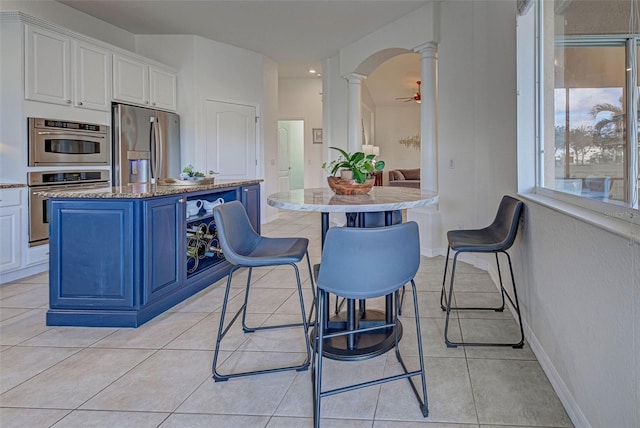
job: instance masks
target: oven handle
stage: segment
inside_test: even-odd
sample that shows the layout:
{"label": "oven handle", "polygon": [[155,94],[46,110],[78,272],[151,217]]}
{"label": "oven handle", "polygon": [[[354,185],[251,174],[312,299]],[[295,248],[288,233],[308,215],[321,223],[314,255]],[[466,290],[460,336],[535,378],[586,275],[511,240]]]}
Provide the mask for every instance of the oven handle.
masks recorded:
{"label": "oven handle", "polygon": [[56,135],[79,136],[85,136],[95,138],[105,139],[106,137],[102,134],[97,134],[85,133],[73,131],[74,132],[62,131],[38,131],[37,134],[40,135]]}
{"label": "oven handle", "polygon": [[62,184],[52,185],[30,186],[33,191],[43,191],[58,190],[62,190],[62,189],[71,191],[74,190],[85,190],[97,188],[102,188],[109,187],[110,182],[106,181],[102,182],[99,182],[83,184]]}

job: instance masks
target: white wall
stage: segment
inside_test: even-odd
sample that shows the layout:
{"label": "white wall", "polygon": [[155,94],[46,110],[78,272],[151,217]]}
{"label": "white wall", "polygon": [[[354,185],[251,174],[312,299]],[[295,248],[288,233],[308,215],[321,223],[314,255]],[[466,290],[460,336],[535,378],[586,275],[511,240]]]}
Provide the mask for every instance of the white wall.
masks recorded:
{"label": "white wall", "polygon": [[278,120],[290,120],[297,119],[304,120],[304,186],[308,188],[323,187],[324,183],[321,166],[322,162],[322,144],[313,144],[312,128],[323,128],[322,107],[322,80],[316,77],[311,78],[281,78],[278,82]]}
{"label": "white wall", "polygon": [[420,167],[420,147],[416,148],[399,144],[399,139],[414,136],[420,134],[420,108],[418,104],[412,102],[397,106],[378,106],[376,109],[376,145],[380,147],[380,155],[378,159],[385,161],[384,179],[384,183],[388,184],[388,171],[399,168],[404,169]]}
{"label": "white wall", "polygon": [[518,276],[524,308],[523,319],[533,336],[529,341],[543,367],[552,369],[556,374],[556,389],[577,426],[607,427],[640,427],[640,398],[638,389],[640,369],[640,245],[631,241],[527,200],[522,241],[517,249]]}
{"label": "white wall", "polygon": [[[438,47],[439,103],[438,112],[438,155],[440,206],[442,216],[442,238],[449,229],[480,227],[489,223],[495,214],[495,210],[502,195],[516,193],[516,142],[515,5],[510,2],[490,1],[469,2],[463,1],[443,4],[441,10],[441,41]],[[453,159],[454,169],[448,168]]]}
{"label": "white wall", "polygon": [[[525,304],[523,316],[525,326],[530,330],[530,342],[574,422],[578,426],[640,427],[640,244],[629,236],[617,235],[528,199],[522,238],[517,248],[519,261],[526,267],[517,270]],[[518,155],[518,184],[520,192],[530,192],[534,184],[535,135],[534,118],[534,15],[532,11],[518,20]],[[600,217],[600,221],[610,221],[625,217],[625,209],[611,209],[611,218]],[[629,232],[634,234],[630,225],[623,225]]]}

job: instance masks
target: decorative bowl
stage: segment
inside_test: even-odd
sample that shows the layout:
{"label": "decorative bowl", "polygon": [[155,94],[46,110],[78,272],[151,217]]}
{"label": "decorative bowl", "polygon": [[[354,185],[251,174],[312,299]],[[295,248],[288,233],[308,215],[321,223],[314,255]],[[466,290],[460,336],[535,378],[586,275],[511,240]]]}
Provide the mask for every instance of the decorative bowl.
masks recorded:
{"label": "decorative bowl", "polygon": [[332,191],[338,195],[363,195],[368,193],[372,188],[375,182],[375,178],[366,179],[365,183],[359,183],[352,179],[351,180],[339,178],[340,177],[329,176],[327,178],[329,186]]}

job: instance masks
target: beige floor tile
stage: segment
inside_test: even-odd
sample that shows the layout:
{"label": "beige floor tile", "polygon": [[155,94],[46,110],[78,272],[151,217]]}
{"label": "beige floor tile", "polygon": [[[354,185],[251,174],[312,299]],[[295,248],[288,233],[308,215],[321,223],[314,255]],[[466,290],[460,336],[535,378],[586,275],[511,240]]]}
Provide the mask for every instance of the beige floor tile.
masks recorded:
{"label": "beige floor tile", "polygon": [[521,336],[518,324],[514,320],[502,319],[459,319],[464,341],[483,343],[491,342],[502,343],[516,343],[520,340]]}
{"label": "beige floor tile", "polygon": [[373,428],[478,428],[478,424],[455,424],[447,423],[431,422],[427,419],[419,422],[395,421],[378,421],[378,420],[374,422]]}
{"label": "beige floor tile", "polygon": [[[359,361],[337,361],[326,358],[323,359],[322,391],[324,391],[382,377],[387,356],[383,355],[371,359]],[[326,397],[322,399],[321,417],[325,418],[340,419],[356,419],[373,420],[374,415],[380,389],[380,386],[372,386],[367,388]],[[281,416],[313,417],[313,396],[311,384],[311,372],[306,373],[298,373],[294,382],[274,415]]]}
{"label": "beige floor tile", "polygon": [[4,321],[14,317],[15,316],[28,311],[30,309],[22,308],[4,308],[0,307],[0,321]]}
{"label": "beige floor tile", "polygon": [[92,349],[88,348],[79,352],[5,393],[0,398],[3,406],[70,409],[74,409],[151,355],[155,351],[147,350]]}
{"label": "beige floor tile", "polygon": [[120,329],[112,334],[92,345],[92,347],[105,348],[133,348],[160,349],[188,329],[197,323],[206,316],[206,313],[196,313],[166,312],[151,320],[137,328],[132,328]]}
{"label": "beige floor tile", "polygon": [[[261,330],[255,332],[247,335],[247,339],[238,349],[242,351],[261,351],[287,353],[306,353],[306,346],[304,330],[302,326]],[[301,315],[272,315],[262,325],[262,327],[270,325],[298,324],[302,322]]]}
{"label": "beige floor tile", "polygon": [[94,411],[93,411],[77,410],[70,413],[51,428],[75,428],[79,427],[88,428],[154,428],[159,426],[170,414],[167,413],[133,412]]}
{"label": "beige floor tile", "polygon": [[69,413],[69,410],[43,409],[15,408],[0,408],[0,421],[2,428],[25,428],[50,427]]}
{"label": "beige floor tile", "polygon": [[39,285],[30,290],[20,293],[10,297],[3,298],[0,301],[0,305],[5,308],[38,308],[44,306],[48,306],[49,300],[49,296],[48,287],[42,286]]}
{"label": "beige floor tile", "polygon": [[[430,358],[425,360],[425,365],[429,414],[428,421],[433,422],[466,423],[474,424],[478,423],[471,384],[465,360],[457,358]],[[424,421],[415,396],[407,381],[403,380],[389,383],[383,385],[376,413],[376,419],[386,420]],[[396,359],[389,357],[387,373],[401,373],[401,368]],[[406,357],[405,362],[410,370],[415,370],[419,368],[418,360],[414,357]],[[419,385],[416,377],[415,385]]]}
{"label": "beige floor tile", "polygon": [[[210,313],[202,320],[187,330],[164,347],[166,349],[181,349],[214,350],[219,327],[220,313]],[[248,340],[252,333],[244,333],[241,328],[241,319],[239,318],[223,339],[221,343],[221,350],[235,351],[243,343]],[[270,316],[267,314],[247,314],[247,323],[250,325],[260,325]],[[229,322],[233,316],[230,314],[226,319],[225,323]]]}
{"label": "beige floor tile", "polygon": [[206,379],[210,377],[210,371],[211,353],[206,351],[178,350],[160,350],[81,406],[82,409],[166,412],[173,412]]}
{"label": "beige floor tile", "polygon": [[[313,418],[285,417],[272,417],[266,428],[292,428],[313,427]],[[373,421],[369,420],[347,419],[333,419],[324,417],[320,419],[322,428],[371,428]]]}
{"label": "beige floor tile", "polygon": [[260,427],[266,427],[270,417],[264,416],[224,415],[196,414],[179,414],[175,413],[170,416],[160,426],[160,428],[215,428]]}
{"label": "beige floor tile", "polygon": [[[219,281],[206,289],[170,309],[171,312],[203,312],[208,313],[220,309],[222,305],[226,289],[226,279],[223,281]],[[232,287],[230,292],[231,299],[243,291],[237,288]]]}
{"label": "beige floor tile", "polygon": [[0,354],[0,393],[3,393],[31,378],[81,350],[81,348],[67,348],[45,347],[36,348],[20,346],[15,346],[10,349]]}
{"label": "beige floor tile", "polygon": [[537,361],[492,360],[484,359],[469,359],[468,363],[478,412],[478,416],[480,424],[490,424],[565,427],[573,426],[569,418],[542,369]]}
{"label": "beige floor tile", "polygon": [[[283,305],[293,293],[297,294],[297,290],[282,288],[252,288],[250,289],[249,300],[246,311],[249,313],[264,313],[271,314]],[[244,291],[238,294],[232,299],[230,299],[227,310],[234,312],[240,308],[244,302],[245,295]]]}
{"label": "beige floor tile", "polygon": [[31,283],[13,282],[1,285],[0,286],[0,306],[5,306],[2,304],[2,300],[30,291],[43,288],[48,289],[48,282],[45,284],[35,283]]}
{"label": "beige floor tile", "polygon": [[4,321],[0,322],[0,330],[2,334],[0,336],[0,344],[5,345],[15,345],[29,339],[42,333],[49,329],[45,324],[46,309],[32,309],[17,315]]}
{"label": "beige floor tile", "polygon": [[[289,388],[296,374],[295,370],[229,379],[228,381],[216,382],[209,376],[203,384],[177,409],[177,413],[200,413],[269,416],[273,414],[276,408]],[[248,353],[247,360],[239,364],[224,364],[222,368],[231,371],[255,368],[274,367],[282,362],[268,353]]]}
{"label": "beige floor tile", "polygon": [[51,327],[46,331],[22,343],[25,346],[47,346],[70,347],[87,347],[119,330],[115,328],[89,327]]}
{"label": "beige floor tile", "polygon": [[[448,348],[444,341],[444,330],[445,320],[433,318],[421,318],[421,331],[423,346],[423,352],[425,357],[440,357],[465,358],[464,348],[460,347],[456,348]],[[400,343],[400,347],[403,356],[418,356],[417,342],[417,338],[415,330],[415,322],[413,318],[409,319],[402,319],[403,329],[403,336]],[[461,338],[457,319],[453,318],[450,321],[450,338],[457,340]]]}

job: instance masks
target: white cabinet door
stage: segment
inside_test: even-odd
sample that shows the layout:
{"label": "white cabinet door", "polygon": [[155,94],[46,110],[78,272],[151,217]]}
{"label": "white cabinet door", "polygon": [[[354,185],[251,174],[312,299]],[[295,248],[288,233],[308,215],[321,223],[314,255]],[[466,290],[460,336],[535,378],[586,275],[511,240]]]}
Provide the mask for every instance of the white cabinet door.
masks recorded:
{"label": "white cabinet door", "polygon": [[149,69],[148,65],[134,58],[126,56],[114,54],[113,61],[113,99],[120,101],[143,105],[149,105]]}
{"label": "white cabinet door", "polygon": [[1,189],[0,195],[0,272],[4,272],[22,267],[22,246],[23,242],[22,235],[22,216],[23,212],[22,199],[22,189]]}
{"label": "white cabinet door", "polygon": [[97,46],[84,42],[74,41],[74,60],[75,70],[74,105],[78,107],[104,111],[109,111],[111,103],[111,86],[112,76],[111,53],[108,51]]}
{"label": "white cabinet door", "polygon": [[151,66],[149,68],[149,78],[150,88],[149,92],[150,96],[150,102],[152,107],[166,110],[177,111],[177,76],[174,74],[164,70]]}
{"label": "white cabinet door", "polygon": [[25,25],[26,50],[25,55],[25,98],[27,99],[58,104],[71,104],[70,38],[61,34],[29,25]]}

